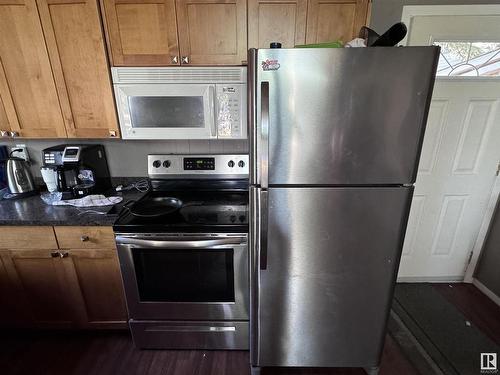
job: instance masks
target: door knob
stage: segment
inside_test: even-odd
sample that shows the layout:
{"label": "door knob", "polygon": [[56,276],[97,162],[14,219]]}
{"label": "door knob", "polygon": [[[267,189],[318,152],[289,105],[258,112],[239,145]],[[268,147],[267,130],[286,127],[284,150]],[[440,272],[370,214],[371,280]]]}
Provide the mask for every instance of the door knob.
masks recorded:
{"label": "door knob", "polygon": [[89,241],[89,236],[83,235],[85,236],[81,236],[81,238],[80,238],[82,242],[86,242]]}
{"label": "door knob", "polygon": [[178,62],[178,56],[171,56],[171,64],[177,64]]}
{"label": "door knob", "polygon": [[182,56],[181,60],[182,64],[189,64],[189,57],[187,56]]}

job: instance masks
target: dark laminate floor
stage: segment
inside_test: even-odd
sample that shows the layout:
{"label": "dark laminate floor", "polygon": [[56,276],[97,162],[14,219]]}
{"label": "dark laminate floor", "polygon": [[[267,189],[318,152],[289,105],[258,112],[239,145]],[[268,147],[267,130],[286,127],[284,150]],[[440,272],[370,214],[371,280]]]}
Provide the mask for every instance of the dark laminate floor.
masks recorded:
{"label": "dark laminate floor", "polygon": [[493,341],[500,345],[500,307],[491,300],[472,284],[459,283],[453,284],[441,283],[443,284],[433,284],[433,287],[441,293],[447,300],[458,308],[464,316],[476,326]]}
{"label": "dark laminate floor", "polygon": [[[124,332],[43,333],[9,334],[0,331],[0,374],[5,375],[43,374],[58,375],[82,375],[135,374],[154,375],[159,374],[174,375],[249,375],[248,352],[184,351],[143,351],[135,349],[128,333]],[[491,336],[495,341],[500,339],[500,308],[472,286],[463,284],[452,284],[452,288],[445,284],[437,284],[433,286],[447,299],[451,302],[471,321]],[[394,339],[387,334],[382,360],[380,375],[418,375],[417,371],[412,365]],[[289,375],[365,374],[362,369],[264,369],[263,375]]]}
{"label": "dark laminate floor", "polygon": [[[0,342],[0,373],[4,375],[24,374],[77,375],[132,374],[199,375],[249,375],[249,352],[237,351],[173,351],[151,350],[143,351],[135,349],[127,332],[88,332],[77,334],[73,333],[9,335],[4,334]],[[391,337],[387,335],[380,374],[416,374]],[[333,374],[365,374],[361,369],[272,369],[262,371],[262,375],[308,374],[322,375]]]}

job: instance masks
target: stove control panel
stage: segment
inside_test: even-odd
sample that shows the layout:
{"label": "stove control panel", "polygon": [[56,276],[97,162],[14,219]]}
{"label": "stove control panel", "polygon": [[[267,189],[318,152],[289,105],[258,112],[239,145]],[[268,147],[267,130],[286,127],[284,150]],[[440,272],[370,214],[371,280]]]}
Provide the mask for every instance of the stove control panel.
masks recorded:
{"label": "stove control panel", "polygon": [[234,178],[248,178],[249,170],[249,156],[246,154],[220,155],[156,155],[148,155],[148,174],[150,178],[180,178],[184,177],[197,178],[219,177]]}

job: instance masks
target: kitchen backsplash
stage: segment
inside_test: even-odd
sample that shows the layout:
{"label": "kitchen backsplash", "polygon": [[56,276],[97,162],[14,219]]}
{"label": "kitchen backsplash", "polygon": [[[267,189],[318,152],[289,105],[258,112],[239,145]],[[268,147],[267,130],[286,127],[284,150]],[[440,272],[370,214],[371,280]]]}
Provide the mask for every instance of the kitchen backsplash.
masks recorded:
{"label": "kitchen backsplash", "polygon": [[32,166],[32,172],[34,176],[40,176],[41,156],[41,150],[54,145],[63,144],[101,144],[105,146],[110,172],[112,177],[138,177],[147,175],[147,154],[153,153],[174,154],[237,153],[248,153],[249,148],[247,140],[178,140],[156,141],[149,141],[99,140],[79,140],[75,139],[69,140],[31,140],[18,139],[14,140],[0,140],[0,145],[6,145],[13,148],[16,144],[23,144],[27,146]]}

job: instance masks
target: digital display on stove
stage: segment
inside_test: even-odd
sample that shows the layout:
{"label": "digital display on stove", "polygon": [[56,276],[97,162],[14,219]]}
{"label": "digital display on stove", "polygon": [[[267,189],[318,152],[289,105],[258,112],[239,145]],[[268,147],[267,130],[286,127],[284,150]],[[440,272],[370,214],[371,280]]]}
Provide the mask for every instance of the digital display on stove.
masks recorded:
{"label": "digital display on stove", "polygon": [[184,158],[184,170],[214,170],[215,168],[215,158]]}

